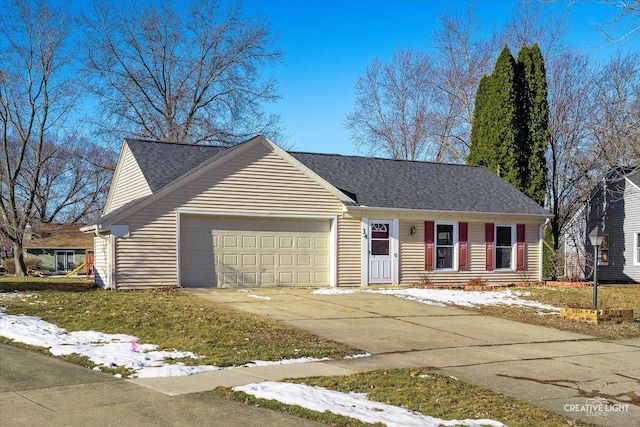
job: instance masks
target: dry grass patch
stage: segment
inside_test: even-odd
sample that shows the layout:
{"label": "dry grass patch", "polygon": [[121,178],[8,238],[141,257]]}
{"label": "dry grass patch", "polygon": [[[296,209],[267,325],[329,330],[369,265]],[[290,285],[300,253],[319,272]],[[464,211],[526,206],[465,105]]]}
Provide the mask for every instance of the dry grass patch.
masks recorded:
{"label": "dry grass patch", "polygon": [[[347,393],[351,392],[366,393],[370,399],[447,420],[454,419],[491,419],[499,421],[511,427],[536,426],[544,426],[548,427],[573,425],[586,426],[591,424],[571,419],[481,387],[466,383],[447,376],[440,375],[427,369],[393,369],[373,371],[338,377],[315,377],[299,379],[288,379],[287,382],[318,386]],[[218,388],[212,392],[220,396],[281,411],[338,426],[362,426],[369,425],[350,418],[327,413],[319,413],[295,406],[282,404],[278,402],[253,397],[242,392],[235,392],[226,388]]]}
{"label": "dry grass patch", "polygon": [[[597,324],[592,324],[560,318],[558,314],[538,314],[538,309],[520,307],[502,306],[485,306],[472,309],[481,313],[512,320],[586,334],[612,340],[634,338],[640,337],[640,323],[636,323],[640,317],[640,285],[600,285],[598,289],[598,308],[633,309],[636,322],[627,322],[619,324],[604,322]],[[513,289],[520,292],[523,299],[527,299],[559,307],[591,307],[593,300],[592,288],[575,288],[529,287]]]}
{"label": "dry grass patch", "polygon": [[361,352],[355,348],[322,338],[271,319],[236,311],[230,308],[173,290],[153,291],[107,291],[93,287],[85,287],[83,283],[60,283],[51,278],[50,287],[63,290],[33,290],[48,287],[41,281],[28,281],[22,286],[16,286],[15,280],[9,284],[0,279],[0,290],[17,289],[29,297],[4,299],[0,296],[0,306],[6,307],[7,314],[21,314],[39,317],[70,331],[91,330],[114,334],[118,333],[135,335],[140,343],[156,344],[161,349],[191,351],[203,357],[196,360],[192,359],[179,360],[187,364],[229,366],[241,365],[256,360],[274,361],[304,357],[323,358],[339,358]]}

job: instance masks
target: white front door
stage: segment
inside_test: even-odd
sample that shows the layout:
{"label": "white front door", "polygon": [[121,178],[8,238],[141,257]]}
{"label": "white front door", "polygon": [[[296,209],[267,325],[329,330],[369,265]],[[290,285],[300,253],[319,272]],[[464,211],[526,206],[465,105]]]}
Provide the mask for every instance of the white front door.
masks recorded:
{"label": "white front door", "polygon": [[392,283],[392,258],[391,235],[391,227],[392,221],[388,220],[371,220],[369,224],[369,283]]}

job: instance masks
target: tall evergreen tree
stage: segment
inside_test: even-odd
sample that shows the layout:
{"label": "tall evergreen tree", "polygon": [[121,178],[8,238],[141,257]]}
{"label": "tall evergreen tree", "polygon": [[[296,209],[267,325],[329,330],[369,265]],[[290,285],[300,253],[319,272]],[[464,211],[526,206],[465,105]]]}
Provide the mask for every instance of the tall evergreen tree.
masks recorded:
{"label": "tall evergreen tree", "polygon": [[518,54],[518,69],[520,73],[519,79],[522,86],[521,92],[523,109],[522,120],[524,127],[524,134],[522,151],[527,155],[522,165],[523,175],[523,192],[542,206],[546,195],[546,175],[547,171],[545,154],[547,150],[550,136],[548,128],[549,116],[548,95],[545,66],[543,57],[538,45],[534,44],[530,49],[524,46]]}
{"label": "tall evergreen tree", "polygon": [[547,89],[544,61],[538,45],[534,44],[531,48],[524,46],[520,51],[516,62],[506,45],[498,57],[492,75],[482,77],[476,96],[473,121],[471,132],[471,143],[467,163],[485,165],[505,180],[540,204],[544,203],[546,192],[546,165],[545,154],[549,140]]}
{"label": "tall evergreen tree", "polygon": [[471,164],[481,164],[485,165],[517,188],[521,188],[519,169],[517,158],[519,145],[518,118],[518,93],[516,69],[516,62],[506,45],[497,59],[493,73],[483,77],[484,84],[479,86],[476,96],[474,111],[474,120],[472,125],[470,150],[467,162]]}

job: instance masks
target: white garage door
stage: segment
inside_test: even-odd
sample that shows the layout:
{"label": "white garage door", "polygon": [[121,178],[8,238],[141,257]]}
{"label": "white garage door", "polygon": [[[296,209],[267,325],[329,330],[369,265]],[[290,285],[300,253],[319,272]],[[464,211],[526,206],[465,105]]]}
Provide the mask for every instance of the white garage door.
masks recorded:
{"label": "white garage door", "polygon": [[203,287],[266,286],[328,286],[330,270],[330,221],[326,219],[255,218],[247,217],[212,217],[192,215],[182,215],[180,227],[180,263],[181,281],[183,286]]}

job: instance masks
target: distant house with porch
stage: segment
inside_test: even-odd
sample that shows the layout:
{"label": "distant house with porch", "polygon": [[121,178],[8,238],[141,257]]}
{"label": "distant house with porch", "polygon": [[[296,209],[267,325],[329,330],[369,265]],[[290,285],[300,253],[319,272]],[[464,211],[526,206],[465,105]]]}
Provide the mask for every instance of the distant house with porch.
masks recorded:
{"label": "distant house with porch", "polygon": [[34,259],[39,259],[41,263],[39,269],[53,272],[66,273],[72,271],[86,261],[87,256],[93,257],[93,237],[82,232],[78,229],[83,225],[75,224],[35,224],[26,234],[24,244],[25,258]]}

